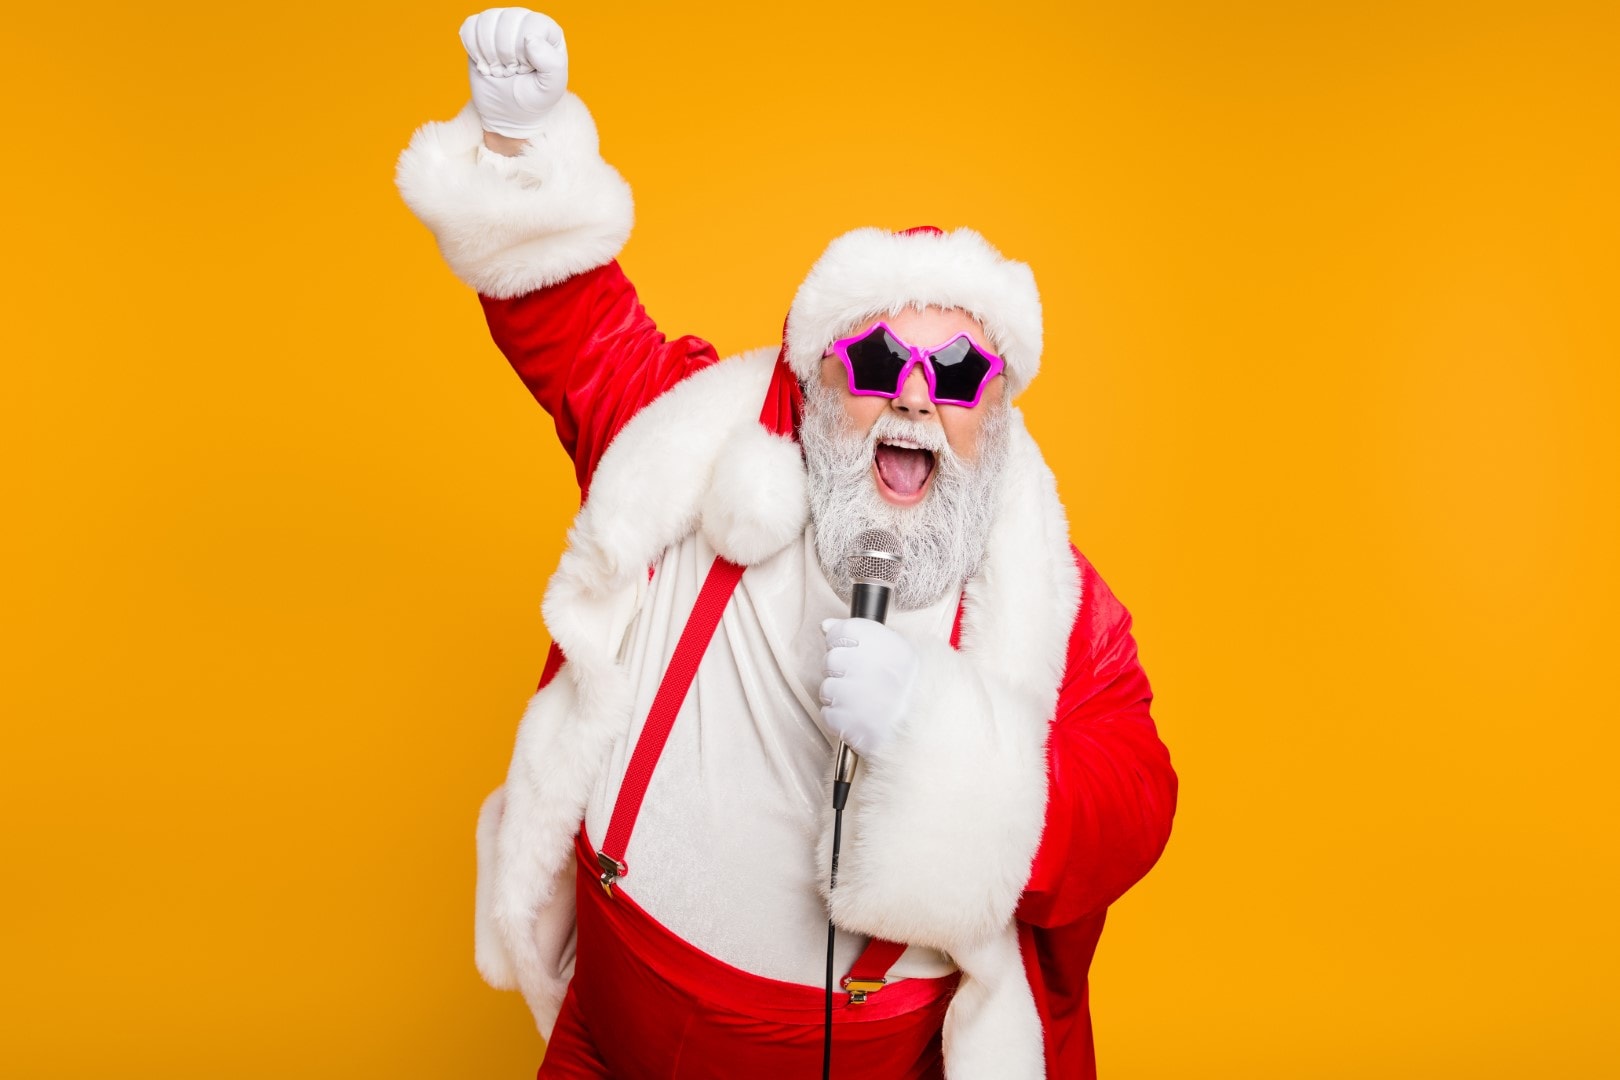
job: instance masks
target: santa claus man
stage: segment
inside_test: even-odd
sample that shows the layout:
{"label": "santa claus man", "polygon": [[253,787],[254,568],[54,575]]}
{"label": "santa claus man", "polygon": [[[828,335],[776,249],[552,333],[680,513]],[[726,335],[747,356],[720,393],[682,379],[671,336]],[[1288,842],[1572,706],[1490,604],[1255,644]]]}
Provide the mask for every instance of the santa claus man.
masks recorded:
{"label": "santa claus man", "polygon": [[[835,929],[831,1053],[837,1074],[963,1079],[1094,1075],[1086,974],[1108,907],[1154,864],[1169,835],[1177,782],[1154,728],[1127,612],[1071,543],[1053,479],[1012,401],[1035,377],[1042,354],[1041,307],[1032,274],[970,230],[855,231],[832,242],[793,298],[782,346],[722,361],[703,340],[661,336],[615,260],[633,223],[629,188],[602,158],[587,108],[567,91],[563,32],[547,16],[509,7],[470,17],[463,28],[473,99],[457,118],[421,128],[399,161],[398,186],[459,277],[479,293],[495,341],[548,413],[573,460],[585,499],[543,604],[554,652],[519,729],[509,775],[480,814],[476,949],[478,968],[494,986],[522,990],[548,1043],[541,1077],[810,1075],[823,1058],[828,919]],[[888,622],[850,618],[850,551],[874,527],[897,536],[903,557]],[[830,781],[840,741],[859,752],[836,887],[829,887]]]}

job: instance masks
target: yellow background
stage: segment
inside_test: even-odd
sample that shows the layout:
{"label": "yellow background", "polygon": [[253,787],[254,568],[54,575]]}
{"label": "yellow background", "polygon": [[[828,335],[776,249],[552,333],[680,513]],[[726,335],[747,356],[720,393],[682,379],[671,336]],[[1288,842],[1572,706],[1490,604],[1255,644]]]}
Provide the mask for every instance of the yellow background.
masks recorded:
{"label": "yellow background", "polygon": [[[623,260],[666,330],[705,333],[726,352],[773,341],[796,282],[829,238],[855,225],[971,224],[1035,268],[1047,302],[1047,368],[1023,403],[1061,480],[1076,539],[1134,611],[1162,728],[1185,782],[1178,828],[1162,865],[1115,909],[1093,974],[1100,1061],[1105,1077],[1616,1076],[1616,885],[1617,339],[1620,13],[1606,3],[824,4],[771,15],[751,6],[564,2],[550,9],[569,31],[574,80],[638,196],[639,224]],[[543,659],[538,601],[575,498],[546,421],[487,340],[474,297],[454,281],[391,188],[392,161],[416,124],[453,114],[466,96],[457,3],[248,6],[85,4],[5,18],[3,503],[2,1070],[17,1077],[528,1076],[541,1048],[518,998],[485,989],[471,968],[472,823],[479,798],[502,778],[514,725]]]}

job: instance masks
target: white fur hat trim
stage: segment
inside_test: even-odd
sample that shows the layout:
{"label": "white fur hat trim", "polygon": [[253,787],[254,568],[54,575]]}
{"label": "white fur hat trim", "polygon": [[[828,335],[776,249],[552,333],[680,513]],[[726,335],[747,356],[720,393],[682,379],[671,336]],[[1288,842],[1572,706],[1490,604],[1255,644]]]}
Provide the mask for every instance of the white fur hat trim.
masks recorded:
{"label": "white fur hat trim", "polygon": [[1020,392],[1038,372],[1043,342],[1041,303],[1032,272],[1026,264],[1006,259],[975,230],[962,228],[947,232],[920,229],[899,233],[865,227],[843,235],[830,244],[801,285],[790,310],[787,329],[788,362],[800,380],[808,383],[818,377],[822,357],[830,344],[865,320],[907,308],[938,307],[965,311],[981,323],[992,340],[986,343],[1004,359],[1011,395]]}

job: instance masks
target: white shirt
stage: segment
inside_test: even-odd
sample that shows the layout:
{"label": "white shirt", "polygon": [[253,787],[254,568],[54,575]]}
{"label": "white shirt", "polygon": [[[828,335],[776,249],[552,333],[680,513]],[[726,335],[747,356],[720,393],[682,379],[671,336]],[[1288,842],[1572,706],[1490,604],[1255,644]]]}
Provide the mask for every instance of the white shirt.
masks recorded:
{"label": "white shirt", "polygon": [[[818,863],[817,848],[837,740],[821,726],[819,696],[825,650],[821,621],[850,614],[821,572],[809,530],[775,557],[747,569],[707,650],[650,783],[624,859],[629,870],[620,887],[663,926],[718,959],[756,975],[818,987],[824,985],[827,912],[818,890],[831,869]],[[634,718],[627,738],[618,743],[587,805],[586,830],[593,843],[602,843],[628,763],[667,664],[716,554],[699,532],[664,552],[620,651],[635,686]],[[913,637],[948,640],[959,599],[953,593],[925,610],[891,611],[887,624]],[[894,977],[933,977],[955,969],[948,959],[935,951],[913,946],[892,968]],[[835,972],[845,974],[867,940],[841,931],[836,942]],[[846,812],[843,842],[858,834],[859,819]]]}

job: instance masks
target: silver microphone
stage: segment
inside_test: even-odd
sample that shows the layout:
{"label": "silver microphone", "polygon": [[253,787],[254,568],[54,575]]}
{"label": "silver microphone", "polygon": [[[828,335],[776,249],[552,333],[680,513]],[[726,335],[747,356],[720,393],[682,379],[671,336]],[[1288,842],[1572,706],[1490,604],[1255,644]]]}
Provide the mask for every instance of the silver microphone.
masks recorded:
{"label": "silver microphone", "polygon": [[[852,584],[850,617],[868,619],[881,623],[885,622],[890,598],[901,574],[902,564],[902,545],[897,535],[888,529],[876,528],[863,531],[857,537],[846,558]],[[841,741],[838,747],[835,774],[835,805],[841,808],[858,763],[858,754]]]}

